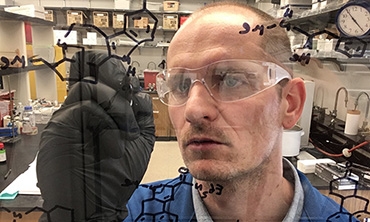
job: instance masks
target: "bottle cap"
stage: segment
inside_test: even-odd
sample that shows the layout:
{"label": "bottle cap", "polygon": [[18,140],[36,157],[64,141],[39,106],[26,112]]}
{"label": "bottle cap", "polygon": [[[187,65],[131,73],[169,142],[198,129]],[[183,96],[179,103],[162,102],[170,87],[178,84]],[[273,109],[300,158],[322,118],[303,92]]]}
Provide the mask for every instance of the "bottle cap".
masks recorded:
{"label": "bottle cap", "polygon": [[3,149],[4,148],[4,144],[2,143],[0,143],[0,149]]}
{"label": "bottle cap", "polygon": [[32,106],[25,106],[24,109],[26,111],[32,110]]}

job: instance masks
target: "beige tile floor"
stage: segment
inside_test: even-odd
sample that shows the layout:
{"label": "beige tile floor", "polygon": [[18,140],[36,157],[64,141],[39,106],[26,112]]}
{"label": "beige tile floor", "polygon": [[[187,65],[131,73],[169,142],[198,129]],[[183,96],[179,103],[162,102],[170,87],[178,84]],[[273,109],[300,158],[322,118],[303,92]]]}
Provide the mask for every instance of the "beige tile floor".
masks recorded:
{"label": "beige tile floor", "polygon": [[146,183],[164,179],[173,178],[177,177],[179,175],[178,171],[179,167],[184,166],[182,158],[179,150],[177,141],[156,141],[148,167],[148,168],[143,178],[142,183]]}

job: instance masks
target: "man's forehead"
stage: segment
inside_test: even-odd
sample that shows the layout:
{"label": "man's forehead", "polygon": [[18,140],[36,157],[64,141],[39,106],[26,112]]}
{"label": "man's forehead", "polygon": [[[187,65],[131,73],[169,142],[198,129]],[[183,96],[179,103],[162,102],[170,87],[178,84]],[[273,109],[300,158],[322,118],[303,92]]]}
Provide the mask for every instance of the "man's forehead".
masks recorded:
{"label": "man's forehead", "polygon": [[204,24],[202,25],[209,24],[220,23],[232,25],[240,25],[245,22],[246,22],[253,25],[258,23],[260,19],[255,13],[248,9],[234,6],[227,6],[223,8],[219,7],[211,8],[202,12],[196,16],[195,17],[193,21],[194,21],[198,24]]}

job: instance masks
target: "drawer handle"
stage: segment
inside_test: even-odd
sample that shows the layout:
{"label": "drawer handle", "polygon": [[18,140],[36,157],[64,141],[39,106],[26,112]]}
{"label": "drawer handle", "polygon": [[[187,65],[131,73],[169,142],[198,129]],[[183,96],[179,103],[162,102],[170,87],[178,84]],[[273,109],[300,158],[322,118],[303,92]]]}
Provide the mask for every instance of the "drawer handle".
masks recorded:
{"label": "drawer handle", "polygon": [[152,97],[153,100],[159,100],[159,97]]}
{"label": "drawer handle", "polygon": [[159,114],[159,111],[153,111],[154,114]]}

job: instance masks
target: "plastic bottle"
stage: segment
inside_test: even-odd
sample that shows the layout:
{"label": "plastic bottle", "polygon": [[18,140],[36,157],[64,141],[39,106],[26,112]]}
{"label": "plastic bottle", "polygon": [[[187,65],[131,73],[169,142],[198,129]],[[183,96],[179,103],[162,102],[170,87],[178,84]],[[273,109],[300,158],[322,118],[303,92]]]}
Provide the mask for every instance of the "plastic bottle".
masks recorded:
{"label": "plastic bottle", "polygon": [[22,104],[22,102],[19,102],[16,108],[17,110],[17,115],[20,116],[18,117],[22,119],[22,115],[23,115],[24,108]]}
{"label": "plastic bottle", "polygon": [[[35,134],[37,133],[37,131],[35,119],[35,114],[33,113],[32,106],[26,106],[24,107],[23,118],[23,124],[22,133],[27,134]],[[36,133],[35,132],[36,130]]]}
{"label": "plastic bottle", "polygon": [[4,144],[2,143],[0,143],[0,162],[5,162],[6,160],[6,152],[4,146]]}

